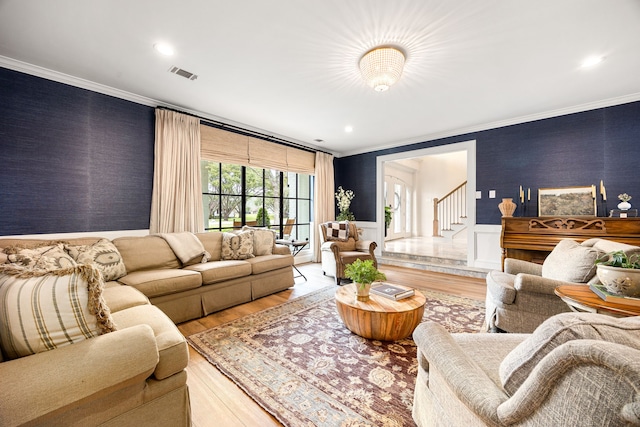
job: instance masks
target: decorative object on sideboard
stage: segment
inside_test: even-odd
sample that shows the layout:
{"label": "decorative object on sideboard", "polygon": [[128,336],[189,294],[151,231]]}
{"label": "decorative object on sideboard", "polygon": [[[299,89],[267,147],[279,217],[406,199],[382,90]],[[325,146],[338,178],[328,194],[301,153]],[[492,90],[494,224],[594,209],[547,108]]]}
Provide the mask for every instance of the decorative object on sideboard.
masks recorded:
{"label": "decorative object on sideboard", "polygon": [[515,211],[517,206],[516,203],[513,202],[512,198],[503,198],[501,203],[498,204],[498,207],[503,217],[511,217]]}
{"label": "decorative object on sideboard", "polygon": [[385,274],[378,270],[371,259],[367,260],[356,259],[353,263],[347,264],[344,272],[345,276],[353,281],[356,287],[356,299],[360,301],[368,301],[371,284],[378,281],[386,280]]}
{"label": "decorative object on sideboard", "polygon": [[631,208],[631,204],[628,202],[633,198],[626,193],[623,193],[618,195],[618,199],[622,201],[617,205],[618,209],[623,210],[627,210]]}
{"label": "decorative object on sideboard", "polygon": [[596,273],[599,280],[604,286],[611,293],[628,297],[640,297],[640,253],[627,254],[622,250],[611,252],[596,260],[596,264],[597,268]]}
{"label": "decorative object on sideboard", "polygon": [[545,217],[550,216],[559,217],[574,217],[597,216],[596,193],[596,188],[594,184],[589,186],[550,188],[540,188],[538,192],[538,217]]}

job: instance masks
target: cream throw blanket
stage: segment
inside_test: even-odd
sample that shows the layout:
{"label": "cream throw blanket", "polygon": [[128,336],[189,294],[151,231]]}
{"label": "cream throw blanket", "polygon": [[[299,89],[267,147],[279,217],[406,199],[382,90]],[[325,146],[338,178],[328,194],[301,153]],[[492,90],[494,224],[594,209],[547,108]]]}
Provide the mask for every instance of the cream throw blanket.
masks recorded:
{"label": "cream throw blanket", "polygon": [[183,264],[188,262],[197,257],[202,256],[201,263],[207,262],[210,258],[210,254],[205,249],[200,240],[192,232],[179,232],[175,233],[161,233],[157,235],[163,238],[168,244]]}

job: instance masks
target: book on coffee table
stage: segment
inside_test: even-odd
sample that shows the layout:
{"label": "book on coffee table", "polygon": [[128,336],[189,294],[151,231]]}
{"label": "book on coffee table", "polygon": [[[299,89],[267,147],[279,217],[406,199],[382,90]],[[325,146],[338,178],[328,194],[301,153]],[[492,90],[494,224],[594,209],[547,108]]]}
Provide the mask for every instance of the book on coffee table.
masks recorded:
{"label": "book on coffee table", "polygon": [[626,305],[636,306],[640,307],[640,298],[629,297],[621,295],[614,294],[610,292],[601,284],[590,284],[589,286],[591,290],[603,300],[609,302]]}
{"label": "book on coffee table", "polygon": [[370,291],[372,294],[379,295],[390,299],[397,300],[409,297],[415,294],[414,289],[406,288],[382,282],[383,283],[372,285]]}

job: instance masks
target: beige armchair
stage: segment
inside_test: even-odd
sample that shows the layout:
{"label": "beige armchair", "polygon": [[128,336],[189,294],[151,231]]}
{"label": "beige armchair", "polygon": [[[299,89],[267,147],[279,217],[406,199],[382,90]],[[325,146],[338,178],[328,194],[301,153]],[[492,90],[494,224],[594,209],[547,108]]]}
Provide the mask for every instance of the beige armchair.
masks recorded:
{"label": "beige armchair", "polygon": [[[374,252],[377,245],[374,241],[364,240],[359,239],[359,235],[356,226],[355,222],[348,222],[328,222],[319,225],[321,244],[321,262],[323,275],[328,275],[334,277],[337,285],[341,285],[341,280],[345,278],[344,273],[345,266],[353,262],[357,259],[366,260],[370,259],[374,261],[374,264],[377,268],[377,261]],[[343,224],[342,230],[338,231],[338,224]]]}
{"label": "beige armchair", "polygon": [[595,261],[606,253],[617,250],[623,250],[628,253],[640,252],[640,247],[625,244],[602,239],[592,239],[579,243],[571,239],[563,239],[548,256],[542,265],[511,258],[505,260],[504,272],[495,270],[488,273],[486,279],[487,288],[486,297],[486,325],[488,330],[494,332],[531,333],[543,322],[553,315],[570,311],[570,308],[553,292],[557,286],[569,284],[587,284],[597,280]]}
{"label": "beige armchair", "polygon": [[506,334],[466,333],[450,334],[439,324],[431,322],[421,323],[412,334],[418,348],[418,370],[413,403],[413,417],[418,427],[435,426],[634,426],[640,425],[640,316],[621,319],[592,313],[563,313],[550,318],[531,334]]}

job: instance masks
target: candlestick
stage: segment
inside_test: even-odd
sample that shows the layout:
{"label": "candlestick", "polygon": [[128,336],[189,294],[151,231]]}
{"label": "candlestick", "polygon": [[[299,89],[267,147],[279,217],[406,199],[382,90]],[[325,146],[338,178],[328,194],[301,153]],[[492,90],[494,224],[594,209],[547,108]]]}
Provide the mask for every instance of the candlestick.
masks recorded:
{"label": "candlestick", "polygon": [[600,185],[600,193],[601,191],[602,200],[605,201],[607,200],[606,195],[606,190],[604,185],[603,180],[601,180]]}
{"label": "candlestick", "polygon": [[528,188],[527,196],[527,200],[530,201],[531,199],[531,190],[532,189]]}
{"label": "candlestick", "polygon": [[594,198],[595,200],[596,196],[596,189],[595,185],[592,185],[592,198]]}

